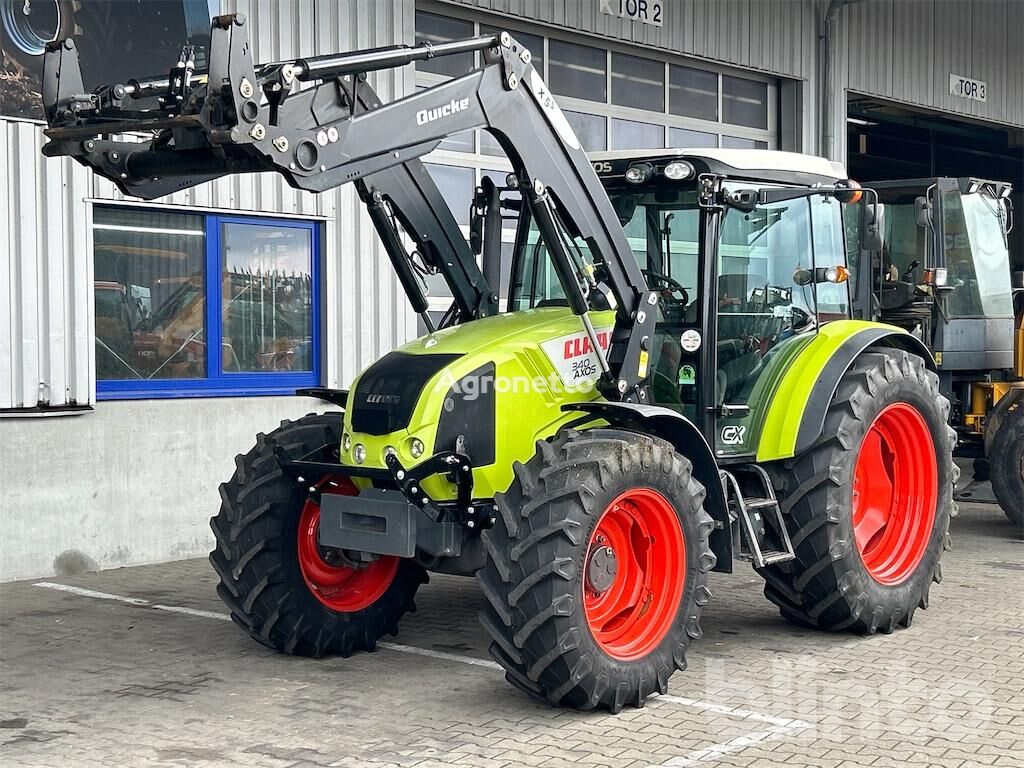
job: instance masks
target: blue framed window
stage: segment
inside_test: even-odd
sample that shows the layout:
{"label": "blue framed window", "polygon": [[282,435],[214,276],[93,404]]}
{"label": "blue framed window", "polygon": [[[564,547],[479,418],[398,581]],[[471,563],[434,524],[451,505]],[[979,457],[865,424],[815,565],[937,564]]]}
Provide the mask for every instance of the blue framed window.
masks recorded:
{"label": "blue framed window", "polygon": [[97,205],[93,217],[97,392],[99,400],[282,394],[321,383],[321,334],[320,295],[321,227],[319,222]]}

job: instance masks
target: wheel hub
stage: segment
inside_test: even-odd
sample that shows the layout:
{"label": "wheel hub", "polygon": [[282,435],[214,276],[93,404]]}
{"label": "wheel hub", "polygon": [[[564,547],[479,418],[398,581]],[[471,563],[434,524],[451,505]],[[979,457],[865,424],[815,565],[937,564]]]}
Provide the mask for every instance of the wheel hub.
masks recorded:
{"label": "wheel hub", "polygon": [[[311,496],[303,507],[298,524],[297,548],[298,562],[303,578],[313,596],[326,607],[336,612],[349,613],[363,610],[378,600],[387,590],[396,576],[399,564],[399,558],[383,556],[368,563],[359,563],[349,558],[343,550],[324,547],[319,544],[320,507],[316,496]],[[338,478],[330,484],[336,491],[346,495],[355,495],[358,491],[347,478]],[[320,485],[330,482],[332,478],[326,478]]]}
{"label": "wheel hub", "polygon": [[611,657],[624,661],[631,661],[645,657],[660,643],[673,626],[684,591],[687,573],[685,540],[677,512],[664,496],[650,488],[639,487],[625,491],[613,500],[599,518],[590,538],[583,568],[582,594],[587,625],[598,646]]}
{"label": "wheel hub", "polygon": [[923,558],[931,539],[938,499],[938,471],[934,445],[927,423],[917,409],[907,403],[897,402],[887,406],[876,416],[864,437],[854,468],[852,488],[852,519],[856,546],[868,573],[880,584],[897,585],[909,579]]}
{"label": "wheel hub", "polygon": [[618,572],[618,561],[615,551],[609,546],[605,545],[594,548],[590,555],[586,572],[588,586],[595,594],[601,594],[607,591],[612,585]]}

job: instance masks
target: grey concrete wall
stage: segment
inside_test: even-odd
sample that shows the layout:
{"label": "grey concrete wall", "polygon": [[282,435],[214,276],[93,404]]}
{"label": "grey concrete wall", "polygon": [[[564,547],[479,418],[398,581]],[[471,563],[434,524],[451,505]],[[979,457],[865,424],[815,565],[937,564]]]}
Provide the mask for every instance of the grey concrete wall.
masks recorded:
{"label": "grey concrete wall", "polygon": [[235,455],[252,447],[257,432],[274,430],[282,420],[325,409],[318,400],[292,397],[194,399],[100,403],[94,412],[78,416],[0,419],[0,581],[50,576],[80,570],[93,570],[205,556],[213,543],[208,521],[219,507],[218,485],[233,473]]}

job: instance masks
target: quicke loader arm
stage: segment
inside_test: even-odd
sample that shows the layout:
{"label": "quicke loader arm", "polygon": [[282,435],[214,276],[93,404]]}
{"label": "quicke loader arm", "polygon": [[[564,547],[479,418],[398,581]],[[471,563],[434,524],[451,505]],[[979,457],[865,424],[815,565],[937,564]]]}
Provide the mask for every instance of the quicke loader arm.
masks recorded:
{"label": "quicke loader arm", "polygon": [[[429,266],[439,269],[452,288],[462,321],[496,313],[497,295],[480,272],[448,208],[418,160],[448,136],[474,129],[487,129],[504,148],[572,309],[579,316],[603,367],[599,388],[608,399],[647,403],[648,348],[655,327],[657,295],[648,289],[613,209],[573,131],[530,62],[530,53],[506,33],[436,45],[399,46],[253,65],[244,16],[230,15],[213,18],[208,73],[196,73],[188,48],[168,77],[108,85],[86,94],[73,41],[49,43],[44,63],[43,98],[48,121],[46,155],[69,155],[114,182],[126,193],[150,199],[233,173],[277,171],[295,188],[318,192],[354,181],[416,311],[423,313],[427,306],[392,218],[397,219]],[[383,106],[365,82],[366,72],[403,66],[416,60],[480,50],[484,65],[465,75]],[[604,355],[588,315],[591,304],[617,312],[609,352]],[[585,241],[592,260],[587,261],[573,239]],[[143,141],[116,136],[145,133]],[[293,92],[296,81],[314,84]]]}

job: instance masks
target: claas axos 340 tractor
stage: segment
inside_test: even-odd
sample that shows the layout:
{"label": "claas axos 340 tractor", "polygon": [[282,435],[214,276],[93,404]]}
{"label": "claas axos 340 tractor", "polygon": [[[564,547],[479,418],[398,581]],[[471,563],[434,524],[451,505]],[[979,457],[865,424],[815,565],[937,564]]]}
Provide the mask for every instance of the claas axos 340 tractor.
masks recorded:
{"label": "claas axos 340 tractor", "polygon": [[[817,158],[774,152],[675,151],[588,158],[521,44],[506,33],[431,46],[385,48],[260,65],[252,63],[242,16],[214,18],[208,72],[195,72],[187,49],[167,77],[83,90],[73,42],[52,43],[45,58],[46,155],[71,155],[134,196],[152,198],[231,173],[275,171],[299,189],[318,191],[353,182],[414,308],[430,332],[368,366],[348,391],[306,390],[345,409],[284,423],[238,459],[213,525],[218,589],[237,624],[262,643],[289,653],[315,656],[369,650],[397,625],[429,571],[475,575],[488,605],[480,617],[510,683],[553,703],[583,709],[640,705],[682,667],[710,595],[706,575],[750,561],[784,616],[799,625],[867,634],[907,626],[937,580],[952,507],[951,432],[931,357],[919,340],[895,327],[849,319],[842,208],[862,213],[873,197],[844,178],[842,167]],[[506,179],[484,181],[476,196],[470,237],[466,237],[419,160],[446,137],[472,128],[490,131],[514,168]],[[366,72],[465,51],[480,51],[483,65],[469,74],[384,105],[366,82]],[[438,327],[430,325],[421,273],[443,276],[455,300]],[[501,227],[517,222],[506,312],[499,311]]]}

